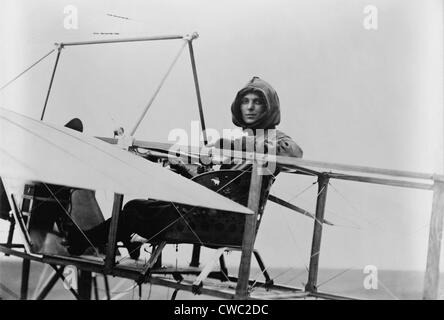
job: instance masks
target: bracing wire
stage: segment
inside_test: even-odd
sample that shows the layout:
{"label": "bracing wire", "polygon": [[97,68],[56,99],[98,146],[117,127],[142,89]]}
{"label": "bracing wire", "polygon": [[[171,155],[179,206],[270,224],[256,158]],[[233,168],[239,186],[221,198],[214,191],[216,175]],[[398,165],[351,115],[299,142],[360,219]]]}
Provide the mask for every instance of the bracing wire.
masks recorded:
{"label": "bracing wire", "polygon": [[7,87],[19,78],[24,74],[35,66],[42,61],[56,50],[57,49],[52,49],[52,50],[39,59],[34,63],[19,74],[15,77],[9,81],[1,87],[0,86],[0,91],[1,91]]}
{"label": "bracing wire", "polygon": [[[146,242],[148,242],[166,230],[174,224],[179,220],[182,219],[196,208],[196,206],[193,206],[193,207],[183,214],[184,215],[181,214],[177,219],[173,220],[173,221],[147,240]],[[234,178],[218,189],[217,188],[216,193],[218,193],[219,192],[232,183],[246,172],[249,172],[247,171],[243,171]],[[118,261],[118,263],[122,262],[124,260],[129,258],[129,256],[124,257]],[[144,244],[141,244],[136,248],[131,251],[131,253],[136,250],[140,249],[140,247]]]}
{"label": "bracing wire", "polygon": [[51,196],[55,199],[58,204],[63,210],[66,215],[75,226],[80,232],[82,235],[94,250],[97,257],[98,255],[99,257],[99,252],[98,250],[86,235],[82,229],[80,227],[74,220],[65,208],[60,202],[53,192],[48,186],[46,183],[43,183],[44,185],[48,190],[51,194]]}
{"label": "bracing wire", "polygon": [[[310,189],[316,184],[317,184],[317,181],[315,181],[301,191],[291,198],[291,200],[295,200],[295,199],[303,194]],[[290,228],[288,223],[285,223],[285,224],[289,230],[289,231],[294,243],[295,243],[298,248],[300,248],[299,247],[292,231]],[[250,288],[254,288],[259,276],[264,273],[267,269],[267,267],[265,270],[260,272],[256,277],[254,280],[253,284]],[[309,267],[305,264],[304,264],[307,270],[308,268]],[[323,190],[322,190],[317,194],[319,195]],[[278,277],[276,277],[272,279],[276,279]],[[291,269],[290,267],[287,271],[290,269]]]}

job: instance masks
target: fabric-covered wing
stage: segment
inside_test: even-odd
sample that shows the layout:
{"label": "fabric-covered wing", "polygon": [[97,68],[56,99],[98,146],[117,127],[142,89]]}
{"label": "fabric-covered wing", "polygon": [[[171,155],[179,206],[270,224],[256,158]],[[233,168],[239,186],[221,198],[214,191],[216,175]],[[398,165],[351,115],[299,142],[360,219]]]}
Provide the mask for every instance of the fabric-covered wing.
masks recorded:
{"label": "fabric-covered wing", "polygon": [[196,183],[157,165],[112,145],[94,138],[67,128],[39,121],[5,109],[0,108],[0,176],[4,177],[24,179],[93,190],[108,190],[116,193],[145,198],[149,198],[223,210],[250,214],[252,211]]}

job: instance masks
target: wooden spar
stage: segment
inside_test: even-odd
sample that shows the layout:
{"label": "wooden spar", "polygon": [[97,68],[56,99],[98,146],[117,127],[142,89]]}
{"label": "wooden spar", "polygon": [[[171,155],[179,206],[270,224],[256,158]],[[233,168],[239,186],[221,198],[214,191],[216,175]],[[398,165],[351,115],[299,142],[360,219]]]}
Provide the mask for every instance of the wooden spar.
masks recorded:
{"label": "wooden spar", "polygon": [[403,180],[390,179],[373,177],[366,177],[354,175],[347,175],[343,174],[329,173],[331,179],[345,180],[358,182],[362,182],[375,184],[392,186],[417,189],[429,190],[433,189],[433,184],[415,182]]}
{"label": "wooden spar", "polygon": [[[102,274],[104,273],[103,269],[104,263],[99,259],[91,260],[92,256],[84,257],[50,256],[46,256],[32,255],[0,245],[0,252],[7,253],[13,256],[27,259],[31,261],[52,265],[69,266],[67,265],[75,266],[80,269]],[[130,279],[135,281],[140,280],[141,269],[143,265],[133,265],[131,266],[120,264],[113,269],[112,275],[118,277]],[[157,275],[168,275],[180,272],[191,275],[197,275],[202,271],[198,268],[176,268],[175,266],[170,268],[153,269],[150,274]],[[272,288],[286,290],[297,290],[302,291],[302,289],[294,287],[274,284]],[[259,280],[249,280],[249,284],[255,284],[259,286],[263,286],[266,284]],[[220,279],[220,272],[213,272],[215,273],[210,273],[209,278],[216,279]],[[238,278],[234,276],[227,276],[227,280],[234,282],[238,282]],[[151,280],[155,277],[150,277],[147,281],[154,284]],[[205,287],[201,288],[204,295]],[[175,280],[171,279],[172,282],[177,283]],[[189,291],[191,291],[191,287],[190,285]]]}
{"label": "wooden spar", "polygon": [[258,173],[259,167],[257,161],[253,161],[253,165],[252,169],[250,187],[249,191],[248,206],[255,214],[245,216],[245,223],[242,247],[242,252],[238,276],[239,280],[236,289],[236,297],[240,299],[246,299],[248,294],[248,286],[250,271],[252,253],[254,249],[254,245],[256,234],[256,226],[259,208],[262,181],[263,175]]}
{"label": "wooden spar", "polygon": [[220,155],[227,157],[231,157],[237,159],[251,160],[255,158],[261,161],[266,161],[273,162],[286,168],[292,168],[297,169],[306,166],[310,167],[334,170],[358,172],[376,175],[395,176],[401,178],[421,179],[428,180],[434,179],[434,175],[430,173],[425,173],[408,171],[362,166],[324,162],[304,159],[300,158],[281,156],[274,156],[258,153],[254,154],[250,152],[233,151],[229,149],[220,149]]}
{"label": "wooden spar", "polygon": [[[432,180],[436,178],[443,180],[444,176],[437,176],[431,173],[427,173],[410,171],[398,170],[381,168],[324,162],[291,157],[279,156],[272,156],[264,154],[247,152],[235,151],[228,149],[219,149],[222,156],[245,160],[252,160],[255,156],[257,160],[265,161],[274,161],[278,165],[282,166],[289,169],[301,170],[301,172],[295,172],[296,174],[301,173],[305,170],[319,176],[320,173],[304,168],[310,167],[351,172],[360,172],[364,174],[387,176],[402,178],[428,180]],[[377,180],[383,178],[374,178],[374,180],[362,181],[357,179],[362,179],[369,178],[365,176],[347,175],[336,175],[331,172],[332,178],[341,179],[341,178],[349,180],[397,186],[405,186],[414,188],[423,189],[431,189],[431,185],[423,184],[409,184],[408,181],[402,180],[391,179],[383,180]],[[133,146],[149,149],[169,150],[174,144],[138,140],[134,140]],[[199,155],[201,150],[197,147],[185,146],[179,150],[187,150],[194,155]],[[117,143],[116,139],[97,137],[100,139],[113,144]],[[213,163],[217,163],[216,159],[213,159]],[[400,185],[396,184],[400,180]]]}
{"label": "wooden spar", "polygon": [[62,48],[63,50],[63,45],[58,45],[57,51],[58,50],[56,59],[51,77],[50,82],[45,100],[44,106],[42,112],[40,120],[43,120],[45,113],[47,105],[49,98],[50,93],[52,88],[52,85],[54,80],[55,74],[58,64],[61,52]]}
{"label": "wooden spar", "polygon": [[441,246],[443,235],[444,209],[444,181],[435,181],[433,191],[434,191],[431,217],[430,222],[428,248],[426,270],[424,284],[423,299],[437,299],[438,297],[440,270],[440,260]]}
{"label": "wooden spar", "polygon": [[306,285],[305,290],[311,292],[317,292],[317,280],[319,265],[319,258],[320,254],[322,233],[325,208],[327,196],[327,192],[329,180],[328,174],[324,174],[318,177],[318,194],[316,208],[316,218],[314,222],[314,227],[311,250],[309,272],[308,281]]}
{"label": "wooden spar", "polygon": [[[166,279],[154,277],[149,278],[149,283],[156,285],[177,289],[183,291],[187,291],[192,292],[193,286],[185,284],[184,281],[178,282],[173,279]],[[207,289],[205,286],[199,289],[202,295],[208,295],[223,299],[232,300],[236,297],[230,292],[228,292],[218,289]]]}
{"label": "wooden spar", "polygon": [[108,238],[106,255],[105,262],[105,273],[110,273],[115,265],[115,257],[117,241],[117,231],[120,212],[122,207],[123,199],[123,195],[115,193],[114,196],[114,201],[113,205],[111,222],[110,227]]}
{"label": "wooden spar", "polygon": [[192,35],[194,36],[194,37],[188,41],[189,50],[193,75],[198,105],[201,124],[202,134],[203,132],[204,145],[208,145],[208,142],[204,117],[202,104],[200,90],[197,73],[197,70],[194,55],[192,40],[198,37],[197,33]]}
{"label": "wooden spar", "polygon": [[145,37],[127,38],[117,39],[101,40],[91,41],[73,42],[69,42],[61,43],[61,45],[66,46],[90,45],[97,44],[123,43],[128,42],[154,41],[159,40],[169,40],[182,39],[186,36],[178,35],[171,35],[167,36],[161,36]]}
{"label": "wooden spar", "polygon": [[[164,40],[169,40],[182,39],[187,41],[190,47],[190,52],[192,60],[193,73],[195,80],[196,90],[198,94],[198,99],[200,110],[201,110],[200,92],[198,87],[197,76],[191,42],[199,36],[196,32],[191,35],[185,35],[187,36],[178,35],[147,37],[129,38],[120,39],[100,40],[95,41],[69,42],[57,44],[58,48],[58,53],[56,63],[53,72],[50,85],[42,114],[41,120],[43,120],[44,113],[51,88],[56,69],[59,56],[62,48],[69,46],[87,45],[132,42]],[[187,42],[184,42],[169,68],[161,80],[153,95],[132,130],[130,135],[133,136],[134,134],[160,90],[169,74],[179,58]],[[201,112],[201,121],[203,121],[203,113]],[[205,130],[204,132],[203,130],[205,139],[206,140]]]}
{"label": "wooden spar", "polygon": [[282,165],[297,165],[313,167],[318,168],[326,168],[332,170],[351,171],[372,174],[384,175],[400,177],[404,178],[425,179],[433,179],[433,174],[429,173],[423,173],[408,171],[389,169],[377,168],[364,166],[360,166],[344,164],[332,163],[309,160],[279,156],[276,156],[276,163]]}
{"label": "wooden spar", "polygon": [[293,166],[293,168],[289,170],[296,170],[294,171],[282,171],[294,174],[306,175],[313,176],[317,176],[322,173],[311,169],[306,168],[308,167]]}

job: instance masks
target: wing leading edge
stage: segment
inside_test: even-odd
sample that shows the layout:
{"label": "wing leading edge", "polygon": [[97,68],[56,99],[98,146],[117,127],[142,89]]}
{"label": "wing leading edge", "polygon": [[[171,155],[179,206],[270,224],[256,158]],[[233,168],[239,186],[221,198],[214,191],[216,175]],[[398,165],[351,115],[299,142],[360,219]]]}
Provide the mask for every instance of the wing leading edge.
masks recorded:
{"label": "wing leading edge", "polygon": [[39,181],[54,184],[71,186],[77,188],[96,190],[106,190],[116,193],[146,198],[150,198],[201,207],[251,214],[251,210],[200,185],[155,164],[100,140],[61,126],[45,123],[2,108],[0,108],[0,176],[5,177]]}

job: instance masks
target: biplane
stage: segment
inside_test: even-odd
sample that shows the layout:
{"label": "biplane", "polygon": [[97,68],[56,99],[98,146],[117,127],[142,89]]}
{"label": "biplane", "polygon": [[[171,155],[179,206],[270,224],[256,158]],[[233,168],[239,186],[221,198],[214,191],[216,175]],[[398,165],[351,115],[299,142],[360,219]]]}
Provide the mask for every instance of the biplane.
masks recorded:
{"label": "biplane", "polygon": [[[44,116],[62,49],[72,46],[93,45],[140,41],[173,40],[183,41],[181,51],[188,45],[204,144],[208,143],[205,133],[205,124],[192,43],[199,36],[195,33],[191,35],[181,35],[62,43],[56,44],[57,56],[40,121],[0,107],[0,169],[1,185],[0,218],[11,222],[7,242],[0,244],[0,252],[23,259],[21,299],[27,299],[31,260],[52,266],[54,273],[36,295],[35,299],[44,299],[59,279],[65,280],[63,271],[68,266],[75,266],[79,273],[78,288],[68,287],[76,299],[92,299],[92,288],[98,295],[92,273],[104,275],[107,297],[111,297],[107,280],[109,276],[134,280],[140,287],[147,283],[173,288],[173,300],[179,290],[226,299],[348,299],[352,298],[318,291],[317,284],[322,233],[324,227],[335,225],[324,218],[329,181],[335,179],[434,191],[434,197],[424,293],[424,298],[433,299],[437,297],[439,274],[439,258],[444,210],[444,178],[440,175],[328,163],[249,152],[234,152],[230,150],[220,150],[220,159],[212,159],[211,165],[228,158],[252,162],[251,171],[227,170],[212,170],[211,166],[202,165],[200,151],[190,147],[174,152],[169,144],[130,139],[125,141],[120,137],[91,137],[67,128],[44,122]],[[313,234],[307,281],[305,287],[294,287],[275,283],[254,244],[268,200],[313,219]],[[117,237],[121,209],[126,195],[177,203],[179,217],[155,239],[144,239],[152,248],[148,261],[139,261],[126,257],[122,260]],[[42,228],[45,217],[35,215],[36,208],[45,204],[61,207],[66,214],[63,218],[82,230],[102,222],[103,218],[94,196],[94,190],[106,190],[114,194],[111,223],[107,246],[100,252],[96,249],[83,255],[70,255],[63,246],[63,223],[53,222],[50,227]],[[315,214],[284,200],[270,193],[275,177],[258,174],[258,169],[269,161],[278,164],[284,174],[313,176],[318,186]],[[167,244],[193,244],[190,266],[163,266],[162,252]],[[190,166],[198,167],[201,171],[190,180],[165,168],[171,159],[187,159]],[[241,251],[241,256],[237,276],[229,273],[224,258],[224,252]],[[133,136],[177,59],[178,55],[162,79],[161,83],[131,132]],[[255,257],[264,278],[260,281],[250,279],[251,260]],[[211,261],[201,262],[200,251],[203,246],[215,250]],[[58,193],[68,191],[71,197],[70,207],[58,199]],[[14,244],[13,237],[16,229],[23,242]]]}

